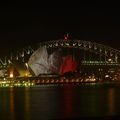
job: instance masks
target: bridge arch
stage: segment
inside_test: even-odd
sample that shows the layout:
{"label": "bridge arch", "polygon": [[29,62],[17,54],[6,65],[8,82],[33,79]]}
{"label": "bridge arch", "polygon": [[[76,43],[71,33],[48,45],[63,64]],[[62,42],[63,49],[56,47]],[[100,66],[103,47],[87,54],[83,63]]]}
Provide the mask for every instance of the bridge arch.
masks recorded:
{"label": "bridge arch", "polygon": [[49,41],[41,43],[40,42],[40,46],[44,46],[43,45],[47,46],[47,48],[53,48],[62,47],[66,47],[66,48],[68,47],[82,49],[86,51],[92,52],[101,55],[99,56],[104,56],[106,58],[112,57],[113,61],[117,63],[118,62],[120,62],[120,51],[111,47],[97,43],[89,41],[81,40],[65,40],[62,39],[58,40]]}
{"label": "bridge arch", "polygon": [[10,55],[4,58],[4,60],[1,59],[0,61],[1,65],[6,65],[11,61],[18,61],[19,59],[23,61],[21,62],[27,62],[27,61],[32,53],[40,47],[42,46],[46,46],[48,48],[76,48],[86,51],[97,54],[101,57],[101,56],[104,57],[106,63],[107,62],[108,62],[109,57],[111,60],[112,58],[113,63],[119,64],[120,62],[120,51],[118,50],[105,45],[104,45],[94,42],[83,40],[76,40],[78,39],[74,40],[70,39],[67,40],[61,39],[57,40],[54,40],[43,42],[40,43],[32,46],[28,46],[10,54]]}

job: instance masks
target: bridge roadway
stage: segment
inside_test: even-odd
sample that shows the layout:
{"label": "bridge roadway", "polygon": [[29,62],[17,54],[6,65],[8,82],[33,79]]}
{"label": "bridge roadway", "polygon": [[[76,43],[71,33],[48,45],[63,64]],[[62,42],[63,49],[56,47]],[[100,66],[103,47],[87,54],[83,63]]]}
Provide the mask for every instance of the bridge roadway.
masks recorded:
{"label": "bridge roadway", "polygon": [[99,61],[84,61],[80,64],[83,65],[95,65],[99,66],[97,65],[104,66],[120,66],[120,63],[115,62],[111,62]]}

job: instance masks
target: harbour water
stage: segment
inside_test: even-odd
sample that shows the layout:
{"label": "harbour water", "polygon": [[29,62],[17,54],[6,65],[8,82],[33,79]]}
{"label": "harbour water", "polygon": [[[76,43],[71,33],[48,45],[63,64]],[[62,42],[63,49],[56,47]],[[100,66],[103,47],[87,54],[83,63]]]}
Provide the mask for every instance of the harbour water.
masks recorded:
{"label": "harbour water", "polygon": [[120,86],[111,86],[99,85],[91,84],[81,85],[63,84],[65,85],[59,84],[61,85],[55,84],[48,84],[46,85],[42,85],[30,87],[23,87],[13,88],[15,87],[7,88],[0,88],[0,120],[49,120],[72,119],[77,119],[87,117],[89,118],[94,117],[100,118],[101,117],[115,117],[120,115]]}

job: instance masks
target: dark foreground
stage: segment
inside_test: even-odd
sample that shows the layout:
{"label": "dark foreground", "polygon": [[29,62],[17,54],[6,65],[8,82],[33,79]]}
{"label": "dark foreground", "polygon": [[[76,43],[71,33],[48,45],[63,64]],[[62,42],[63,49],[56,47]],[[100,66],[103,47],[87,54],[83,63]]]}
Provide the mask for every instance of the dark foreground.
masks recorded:
{"label": "dark foreground", "polygon": [[120,87],[119,85],[115,86],[97,85],[93,84],[85,85],[74,85],[70,84],[60,85],[55,84],[57,85],[52,84],[54,85],[43,85],[32,87],[22,88],[0,88],[0,120],[80,120],[90,120],[88,119],[97,120],[113,120],[120,119]]}

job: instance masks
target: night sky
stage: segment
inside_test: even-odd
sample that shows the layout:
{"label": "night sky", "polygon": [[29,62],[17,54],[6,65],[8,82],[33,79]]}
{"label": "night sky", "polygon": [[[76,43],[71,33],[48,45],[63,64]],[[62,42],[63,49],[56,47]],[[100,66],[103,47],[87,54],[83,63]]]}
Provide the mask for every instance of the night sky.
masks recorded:
{"label": "night sky", "polygon": [[55,40],[63,38],[64,34],[69,33],[70,40],[71,39],[78,39],[87,40],[107,45],[117,49],[120,49],[119,45],[120,37],[120,21],[119,6],[115,5],[103,5],[102,3],[90,2],[82,2],[76,7],[74,6],[70,7],[69,5],[62,7],[46,7],[42,8],[36,3],[37,4],[29,3],[31,4],[26,3],[8,2],[9,3],[5,3],[0,11],[0,42],[1,40],[0,47],[0,56],[8,54],[11,51],[18,50],[29,45],[31,45],[42,42],[43,41]]}

